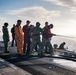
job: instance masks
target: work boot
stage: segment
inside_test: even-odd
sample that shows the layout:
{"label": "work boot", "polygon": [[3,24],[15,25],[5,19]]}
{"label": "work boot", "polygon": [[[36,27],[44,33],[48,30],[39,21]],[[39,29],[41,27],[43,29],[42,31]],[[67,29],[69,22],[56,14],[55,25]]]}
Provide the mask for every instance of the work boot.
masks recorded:
{"label": "work boot", "polygon": [[17,54],[18,57],[22,57],[22,55],[21,54]]}
{"label": "work boot", "polygon": [[23,50],[24,55],[25,54],[25,50]]}
{"label": "work boot", "polygon": [[46,55],[43,53],[39,54],[38,52],[38,56],[40,57],[44,57]]}
{"label": "work boot", "polygon": [[5,51],[4,53],[9,53],[9,51]]}

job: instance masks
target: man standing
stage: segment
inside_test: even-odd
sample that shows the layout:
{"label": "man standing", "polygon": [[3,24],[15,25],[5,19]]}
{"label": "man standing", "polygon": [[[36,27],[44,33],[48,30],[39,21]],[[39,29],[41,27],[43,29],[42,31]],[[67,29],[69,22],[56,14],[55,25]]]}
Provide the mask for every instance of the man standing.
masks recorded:
{"label": "man standing", "polygon": [[48,22],[45,22],[45,27],[44,25],[43,29],[48,26]]}
{"label": "man standing", "polygon": [[[48,25],[48,22],[45,22],[45,26],[43,28],[43,32],[45,30]],[[48,48],[46,44],[45,49],[45,53],[48,53],[48,49],[47,51]]]}
{"label": "man standing", "polygon": [[11,27],[12,38],[12,42],[11,47],[15,46],[14,45],[15,37],[15,32],[14,27],[15,29],[15,25],[14,23],[12,29]]}
{"label": "man standing", "polygon": [[22,54],[23,42],[23,32],[21,28],[21,23],[22,21],[21,20],[17,20],[17,25],[15,27],[15,38],[17,46],[17,52],[18,56],[21,56]]}
{"label": "man standing", "polygon": [[[32,53],[34,48],[35,48],[35,47],[37,44],[40,48],[41,44],[40,36],[42,32],[42,28],[40,28],[40,23],[38,22],[36,22],[36,27],[33,28],[30,32],[31,37],[32,39],[30,49],[30,53]],[[38,54],[39,52],[41,50],[38,50]]]}
{"label": "man standing", "polygon": [[29,31],[29,27],[30,21],[28,19],[26,22],[26,25],[23,26],[24,38],[24,43],[23,52],[24,54],[26,50],[26,54],[29,54],[30,48],[30,38]]}
{"label": "man standing", "polygon": [[[50,42],[51,38],[54,34],[52,34],[50,29],[54,28],[53,27],[53,24],[48,25],[43,31],[42,40],[42,45],[40,49],[41,51],[42,49],[42,55],[44,51],[44,46],[46,46],[47,45],[49,49],[51,55],[53,55],[53,48]],[[41,54],[40,56],[42,56]]]}
{"label": "man standing", "polygon": [[9,34],[8,30],[7,26],[8,28],[8,23],[4,23],[3,30],[2,28],[3,34],[4,47],[5,53],[8,53],[10,51],[7,51],[9,39]]}

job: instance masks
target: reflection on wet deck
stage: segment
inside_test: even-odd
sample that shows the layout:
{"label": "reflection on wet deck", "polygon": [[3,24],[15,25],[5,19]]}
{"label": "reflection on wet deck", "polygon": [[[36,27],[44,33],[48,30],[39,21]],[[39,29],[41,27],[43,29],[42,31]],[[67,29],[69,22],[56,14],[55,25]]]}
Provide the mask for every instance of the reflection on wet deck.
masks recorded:
{"label": "reflection on wet deck", "polygon": [[53,59],[53,62],[60,65],[72,68],[76,69],[76,62],[68,60],[60,59]]}
{"label": "reflection on wet deck", "polygon": [[52,57],[48,58],[44,58],[40,59],[37,60],[41,60],[47,63],[54,64],[57,66],[62,67],[60,68],[65,68],[69,70],[76,71],[76,62],[74,61],[64,59],[54,58],[50,58]]}

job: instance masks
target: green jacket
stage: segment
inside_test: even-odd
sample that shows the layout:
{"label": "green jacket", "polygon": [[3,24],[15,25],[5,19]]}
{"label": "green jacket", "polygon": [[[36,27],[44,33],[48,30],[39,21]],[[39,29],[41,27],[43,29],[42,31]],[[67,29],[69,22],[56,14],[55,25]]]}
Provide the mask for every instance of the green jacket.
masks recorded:
{"label": "green jacket", "polygon": [[32,39],[37,40],[37,41],[40,40],[40,36],[42,32],[42,28],[38,27],[34,27],[31,31],[30,29],[30,35],[32,32]]}
{"label": "green jacket", "polygon": [[8,28],[5,26],[4,25],[2,30],[3,34],[3,40],[8,42],[9,41],[9,37]]}

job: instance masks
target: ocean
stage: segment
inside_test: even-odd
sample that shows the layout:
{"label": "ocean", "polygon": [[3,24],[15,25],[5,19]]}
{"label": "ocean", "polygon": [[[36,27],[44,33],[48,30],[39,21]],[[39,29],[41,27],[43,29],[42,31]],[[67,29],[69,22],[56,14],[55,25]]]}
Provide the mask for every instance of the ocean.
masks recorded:
{"label": "ocean", "polygon": [[75,51],[76,53],[76,38],[63,37],[57,36],[53,36],[51,40],[52,47],[54,44],[58,44],[58,47],[62,42],[66,42],[65,48],[71,51]]}
{"label": "ocean", "polygon": [[[64,37],[57,36],[53,36],[51,40],[52,47],[54,44],[58,44],[58,47],[62,42],[66,42],[65,48],[71,51],[76,51],[76,38],[72,38]],[[4,41],[2,39],[2,35],[0,38],[0,41]],[[10,46],[11,44],[11,39],[10,41]]]}

